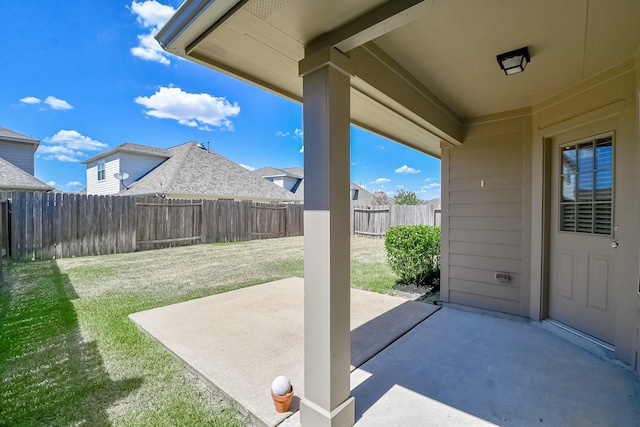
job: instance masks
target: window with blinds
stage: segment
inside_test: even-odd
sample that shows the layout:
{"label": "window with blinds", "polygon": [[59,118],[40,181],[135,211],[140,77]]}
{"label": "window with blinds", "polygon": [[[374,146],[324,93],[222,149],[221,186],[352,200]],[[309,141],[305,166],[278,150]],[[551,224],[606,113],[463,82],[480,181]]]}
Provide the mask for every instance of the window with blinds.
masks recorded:
{"label": "window with blinds", "polygon": [[560,231],[584,233],[603,235],[611,235],[612,230],[613,188],[613,143],[612,136],[608,136],[561,147],[561,175]]}

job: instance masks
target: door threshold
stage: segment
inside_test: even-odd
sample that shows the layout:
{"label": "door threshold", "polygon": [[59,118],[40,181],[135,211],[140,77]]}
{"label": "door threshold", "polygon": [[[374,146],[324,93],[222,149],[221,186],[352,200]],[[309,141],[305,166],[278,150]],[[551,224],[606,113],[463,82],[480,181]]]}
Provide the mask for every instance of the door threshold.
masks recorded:
{"label": "door threshold", "polygon": [[539,323],[542,328],[601,358],[611,362],[628,370],[630,367],[616,358],[615,348],[611,345],[598,339],[552,319],[544,319]]}
{"label": "door threshold", "polygon": [[544,323],[549,323],[554,326],[572,335],[580,338],[587,341],[592,344],[607,350],[614,353],[615,348],[610,344],[571,327],[567,325],[549,318],[542,321]]}

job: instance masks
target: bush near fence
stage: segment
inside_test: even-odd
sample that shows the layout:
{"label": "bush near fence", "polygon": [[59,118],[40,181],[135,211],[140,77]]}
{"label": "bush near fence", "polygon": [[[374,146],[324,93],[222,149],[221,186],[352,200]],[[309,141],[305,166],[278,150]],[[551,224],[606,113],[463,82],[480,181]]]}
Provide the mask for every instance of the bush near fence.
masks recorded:
{"label": "bush near fence", "polygon": [[392,226],[387,232],[385,238],[385,248],[387,252],[387,261],[391,268],[398,277],[400,282],[404,284],[413,284],[421,286],[430,286],[437,287],[439,283],[441,251],[441,238],[440,227],[424,225]]}

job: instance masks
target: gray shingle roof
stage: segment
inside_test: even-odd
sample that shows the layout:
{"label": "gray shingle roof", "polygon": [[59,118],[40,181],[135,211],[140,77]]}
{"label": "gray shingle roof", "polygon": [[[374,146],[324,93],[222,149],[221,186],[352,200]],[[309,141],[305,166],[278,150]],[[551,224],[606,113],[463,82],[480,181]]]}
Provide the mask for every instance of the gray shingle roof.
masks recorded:
{"label": "gray shingle roof", "polygon": [[50,191],[54,188],[48,185],[4,159],[0,158],[0,190],[4,190],[45,191]]}
{"label": "gray shingle roof", "polygon": [[0,126],[0,139],[30,143],[39,144],[39,140],[31,137],[8,129]]}
{"label": "gray shingle roof", "polygon": [[172,157],[169,150],[132,143],[125,143],[83,161],[82,164],[88,164],[117,152],[121,152],[139,154],[143,154],[166,158]]}
{"label": "gray shingle roof", "polygon": [[252,173],[238,164],[214,152],[199,148],[197,143],[189,142],[166,150],[170,153],[171,157],[122,192],[123,195],[164,194],[177,195],[210,196],[222,198],[264,200],[275,201],[296,200],[290,192]]}

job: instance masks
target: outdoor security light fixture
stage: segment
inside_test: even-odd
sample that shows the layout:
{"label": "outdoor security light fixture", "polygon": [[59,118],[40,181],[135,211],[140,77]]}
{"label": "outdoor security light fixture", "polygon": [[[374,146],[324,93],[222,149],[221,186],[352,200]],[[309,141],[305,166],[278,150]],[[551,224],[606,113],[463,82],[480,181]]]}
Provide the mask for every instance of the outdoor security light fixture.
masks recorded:
{"label": "outdoor security light fixture", "polygon": [[497,60],[500,65],[500,67],[504,70],[506,75],[510,75],[522,72],[525,68],[528,62],[530,62],[530,55],[527,47],[523,47],[509,52],[497,55]]}

